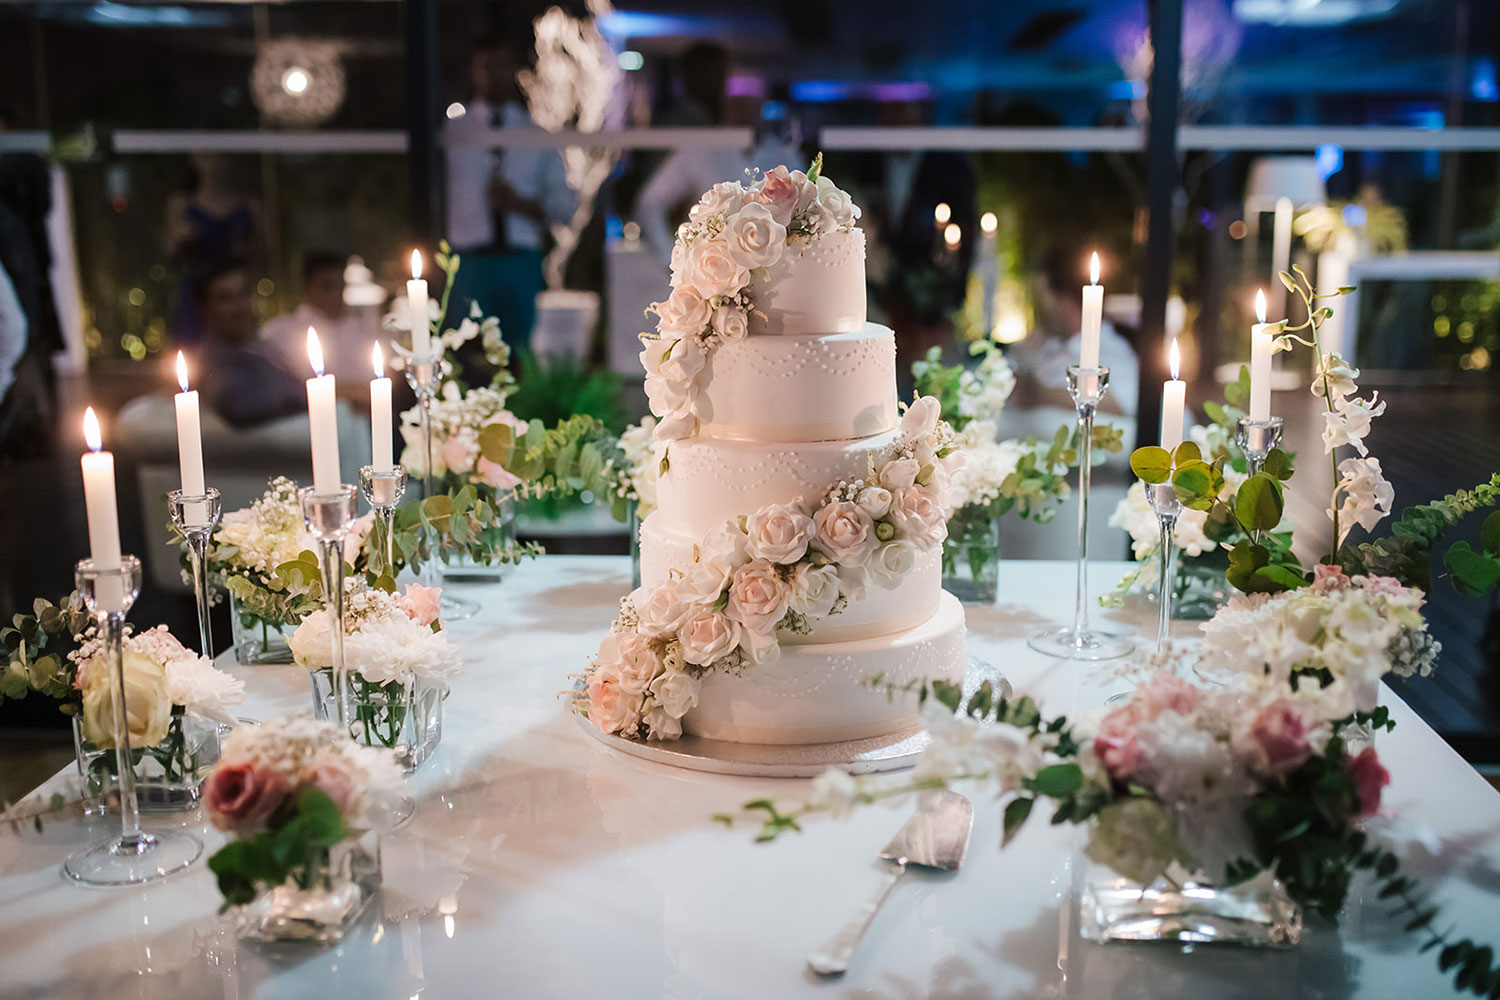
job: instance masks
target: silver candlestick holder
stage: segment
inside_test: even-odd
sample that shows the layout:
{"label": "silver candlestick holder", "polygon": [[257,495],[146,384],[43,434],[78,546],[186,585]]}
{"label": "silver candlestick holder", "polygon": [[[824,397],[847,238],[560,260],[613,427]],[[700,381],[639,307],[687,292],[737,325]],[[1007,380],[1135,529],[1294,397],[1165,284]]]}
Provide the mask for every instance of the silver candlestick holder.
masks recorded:
{"label": "silver candlestick holder", "polygon": [[359,474],[360,491],[372,510],[381,529],[383,541],[382,554],[385,560],[385,568],[394,579],[395,570],[394,518],[396,510],[404,496],[407,484],[407,472],[397,465],[387,469],[378,469],[373,466],[362,467]]}
{"label": "silver candlestick holder", "polygon": [[1050,656],[1083,660],[1107,660],[1127,655],[1133,648],[1132,642],[1112,633],[1091,629],[1088,616],[1087,547],[1088,509],[1091,483],[1092,435],[1094,416],[1108,389],[1109,369],[1105,365],[1094,368],[1071,366],[1067,370],[1068,389],[1075,403],[1079,437],[1079,477],[1078,554],[1076,572],[1075,614],[1072,626],[1057,626],[1033,635],[1028,641],[1031,648]]}
{"label": "silver candlestick holder", "polygon": [[1156,652],[1161,654],[1169,638],[1174,588],[1173,579],[1176,560],[1174,536],[1175,525],[1181,515],[1182,505],[1173,484],[1166,483],[1146,485],[1147,498],[1157,518],[1160,533],[1158,557],[1160,561],[1159,580],[1159,618],[1156,645]]}
{"label": "silver candlestick holder", "polygon": [[139,594],[142,579],[140,560],[126,554],[118,567],[98,567],[93,560],[80,560],[75,571],[75,583],[104,643],[103,668],[108,671],[111,689],[109,702],[118,786],[121,829],[119,835],[69,856],[62,867],[67,877],[92,886],[125,886],[157,881],[189,867],[202,853],[202,843],[194,835],[171,829],[148,834],[141,829],[130,743],[129,719],[122,653],[126,614]]}
{"label": "silver candlestick holder", "polygon": [[202,656],[212,659],[214,655],[210,614],[210,594],[207,565],[209,540],[221,517],[221,500],[219,491],[208,487],[202,495],[188,495],[179,490],[169,491],[168,500],[172,521],[185,540],[188,551],[196,599]]}
{"label": "silver candlestick holder", "polygon": [[[423,500],[436,495],[436,481],[433,474],[434,452],[431,408],[443,375],[443,363],[441,353],[422,356],[414,355],[409,358],[405,370],[407,380],[419,400],[420,426],[423,442]],[[423,518],[422,560],[417,575],[420,582],[427,587],[442,587],[440,558],[441,542],[434,528]],[[440,599],[440,614],[445,621],[467,620],[479,611],[478,603],[451,596],[444,587]]]}
{"label": "silver candlestick holder", "polygon": [[1265,420],[1253,420],[1248,417],[1240,417],[1236,424],[1236,440],[1247,459],[1250,475],[1255,475],[1260,472],[1268,453],[1279,445],[1283,430],[1283,419],[1279,417],[1270,417]]}
{"label": "silver candlestick holder", "polygon": [[356,488],[350,484],[341,484],[335,492],[318,494],[312,486],[299,490],[299,499],[305,525],[318,546],[323,587],[330,618],[331,657],[334,695],[337,720],[343,728],[348,726],[347,667],[345,661],[344,544],[358,513]]}

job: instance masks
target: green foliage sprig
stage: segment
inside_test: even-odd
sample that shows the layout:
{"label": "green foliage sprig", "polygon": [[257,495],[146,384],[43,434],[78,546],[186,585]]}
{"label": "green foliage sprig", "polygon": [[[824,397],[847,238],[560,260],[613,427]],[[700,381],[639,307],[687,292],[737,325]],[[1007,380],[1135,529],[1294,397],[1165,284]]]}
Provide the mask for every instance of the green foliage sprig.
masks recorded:
{"label": "green foliage sprig", "polygon": [[[1432,582],[1431,562],[1434,548],[1443,535],[1471,512],[1500,504],[1500,472],[1471,490],[1463,490],[1427,504],[1406,507],[1391,528],[1391,536],[1364,543],[1342,554],[1345,572],[1391,576],[1430,593]],[[1449,547],[1441,560],[1455,589],[1467,596],[1482,596],[1500,582],[1500,510],[1488,514],[1481,527],[1481,549],[1476,552],[1467,541],[1457,541]]]}
{"label": "green foliage sprig", "polygon": [[79,638],[89,626],[90,620],[81,595],[75,591],[54,603],[39,597],[33,602],[31,614],[16,613],[9,624],[0,629],[0,646],[6,654],[4,673],[0,675],[0,701],[24,698],[30,691],[60,702],[64,714],[74,714],[78,709],[80,697],[73,685],[77,666],[67,655],[78,648]]}
{"label": "green foliage sprig", "polygon": [[326,867],[329,850],[350,837],[351,831],[334,801],[322,789],[309,785],[283,802],[267,823],[267,829],[248,838],[232,840],[210,857],[208,864],[216,876],[223,901],[219,912],[253,901],[259,890],[292,881],[301,889],[314,888],[321,869]]}

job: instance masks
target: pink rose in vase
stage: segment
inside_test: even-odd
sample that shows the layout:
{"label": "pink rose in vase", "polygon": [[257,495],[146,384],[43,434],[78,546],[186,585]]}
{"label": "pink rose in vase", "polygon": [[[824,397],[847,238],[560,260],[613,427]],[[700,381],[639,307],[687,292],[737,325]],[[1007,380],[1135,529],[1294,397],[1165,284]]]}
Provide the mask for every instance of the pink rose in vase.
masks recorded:
{"label": "pink rose in vase", "polygon": [[305,772],[306,781],[327,794],[341,813],[347,815],[355,798],[356,780],[344,758],[337,753],[321,752],[312,759]]}
{"label": "pink rose in vase", "polygon": [[1286,774],[1300,766],[1313,753],[1315,741],[1321,739],[1322,722],[1317,713],[1310,705],[1285,698],[1278,698],[1260,710],[1253,718],[1245,731],[1234,734],[1234,746],[1252,767],[1275,774]]}
{"label": "pink rose in vase", "polygon": [[288,783],[282,774],[248,760],[220,760],[210,774],[205,791],[204,800],[214,827],[224,831],[252,828],[266,820],[284,800],[289,790]]}
{"label": "pink rose in vase", "polygon": [[1368,747],[1350,761],[1350,774],[1354,781],[1359,799],[1359,816],[1366,817],[1375,815],[1380,807],[1383,788],[1390,783],[1390,774],[1380,763],[1374,747]]}
{"label": "pink rose in vase", "polygon": [[440,611],[441,588],[427,587],[414,583],[407,586],[400,601],[402,607],[413,621],[422,625],[429,625],[438,619]]}

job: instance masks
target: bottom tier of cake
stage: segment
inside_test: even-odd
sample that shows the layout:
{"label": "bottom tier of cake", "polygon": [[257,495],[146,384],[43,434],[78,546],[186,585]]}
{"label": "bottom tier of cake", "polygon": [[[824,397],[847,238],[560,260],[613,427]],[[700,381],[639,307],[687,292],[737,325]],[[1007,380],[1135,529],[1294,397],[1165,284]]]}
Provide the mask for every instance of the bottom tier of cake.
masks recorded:
{"label": "bottom tier of cake", "polygon": [[883,684],[905,685],[915,680],[961,682],[966,668],[964,610],[958,599],[944,592],[934,615],[926,622],[905,631],[865,640],[784,647],[778,660],[750,667],[737,676],[713,672],[704,679],[698,704],[683,720],[685,732],[702,737],[744,743],[775,744],[825,743],[862,739],[898,732],[918,725],[916,694],[893,694],[870,686],[877,675]]}

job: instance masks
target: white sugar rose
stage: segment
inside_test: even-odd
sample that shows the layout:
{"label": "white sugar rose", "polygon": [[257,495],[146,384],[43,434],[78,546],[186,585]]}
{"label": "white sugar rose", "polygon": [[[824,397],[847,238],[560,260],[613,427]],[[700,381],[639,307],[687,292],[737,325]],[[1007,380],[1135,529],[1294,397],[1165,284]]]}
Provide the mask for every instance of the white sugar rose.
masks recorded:
{"label": "white sugar rose", "polygon": [[884,517],[889,510],[892,498],[892,494],[888,489],[877,486],[869,486],[860,491],[856,499],[858,506],[876,520]]}
{"label": "white sugar rose", "polygon": [[893,589],[913,571],[916,562],[917,550],[913,543],[904,539],[898,539],[882,545],[865,564],[865,571],[870,581],[883,589]]}
{"label": "white sugar rose", "polygon": [[691,614],[700,608],[710,606],[717,602],[729,585],[734,567],[727,564],[705,561],[692,565],[683,576],[677,578],[672,582],[679,600],[689,606],[685,614]]}
{"label": "white sugar rose", "polygon": [[672,716],[658,704],[647,709],[642,716],[641,723],[646,727],[646,736],[647,740],[665,741],[678,739],[682,734],[681,720]]}
{"label": "white sugar rose", "polygon": [[772,632],[786,614],[790,598],[790,590],[773,563],[763,559],[755,559],[736,570],[729,588],[726,613],[749,631],[764,634]]}
{"label": "white sugar rose", "polygon": [[769,504],[746,518],[747,549],[751,556],[773,563],[791,565],[802,558],[816,533],[816,528],[811,518],[807,516],[801,504]]}
{"label": "white sugar rose", "polygon": [[912,486],[920,469],[919,464],[913,459],[896,459],[886,463],[880,472],[880,481],[882,486],[893,492]]}
{"label": "white sugar rose", "polygon": [[740,645],[741,631],[739,624],[721,613],[706,609],[700,609],[688,617],[678,635],[683,657],[689,663],[706,667],[731,653]]}
{"label": "white sugar rose", "polygon": [[651,695],[665,712],[674,719],[681,719],[689,710],[697,705],[701,686],[700,680],[685,672],[669,672],[661,675],[652,682],[650,690]]}
{"label": "white sugar rose", "polygon": [[816,183],[817,201],[832,219],[837,227],[849,227],[860,217],[861,211],[854,203],[849,194],[836,186],[832,181],[825,177],[819,177]]}
{"label": "white sugar rose", "polygon": [[713,185],[689,211],[689,219],[695,223],[719,216],[730,215],[740,210],[745,203],[747,191],[739,181],[723,181]]}
{"label": "white sugar rose", "polygon": [[726,520],[707,534],[699,547],[699,562],[725,566],[731,570],[736,569],[750,558],[748,547],[748,538],[736,520]]}
{"label": "white sugar rose", "polygon": [[683,600],[674,581],[664,581],[651,588],[639,588],[631,594],[630,600],[639,615],[639,632],[649,638],[662,638],[674,636],[691,608]]}
{"label": "white sugar rose", "polygon": [[839,591],[852,602],[863,601],[867,595],[867,575],[865,569],[860,566],[838,566]]}
{"label": "white sugar rose", "polygon": [[745,310],[728,304],[719,306],[714,312],[712,318],[712,329],[723,339],[731,341],[744,339],[748,334],[748,318]]}
{"label": "white sugar rose", "polygon": [[617,640],[619,681],[622,690],[631,695],[643,695],[651,682],[662,670],[661,659],[652,649],[647,638],[635,632],[619,633]]}
{"label": "white sugar rose", "polygon": [[685,385],[690,384],[702,371],[706,363],[707,356],[701,341],[696,337],[683,337],[671,345],[664,353],[659,365],[659,372],[662,376],[679,382]]}
{"label": "white sugar rose", "polygon": [[764,204],[752,202],[728,218],[722,236],[727,242],[729,254],[741,267],[748,269],[771,266],[781,258],[786,242],[786,229]]}
{"label": "white sugar rose", "polygon": [[629,694],[621,687],[619,663],[606,657],[616,651],[608,636],[602,644],[595,668],[588,676],[588,720],[605,733],[632,732],[638,724],[644,700],[642,696]]}
{"label": "white sugar rose", "polygon": [[674,334],[683,336],[699,334],[709,325],[712,309],[708,302],[692,288],[684,286],[675,288],[666,301],[653,303],[651,308],[658,315],[658,330],[664,334]]}
{"label": "white sugar rose", "polygon": [[686,271],[683,284],[691,288],[706,299],[716,296],[733,296],[746,286],[749,279],[748,271],[730,255],[727,242],[722,239],[701,238],[689,246],[686,256]]}
{"label": "white sugar rose", "polygon": [[790,609],[810,618],[826,617],[830,614],[839,597],[839,578],[837,568],[830,564],[815,566],[805,562],[797,565],[790,582]]}
{"label": "white sugar rose", "polygon": [[670,286],[674,288],[681,287],[684,283],[687,267],[687,247],[680,239],[673,243],[670,259]]}
{"label": "white sugar rose", "polygon": [[904,438],[911,439],[926,437],[936,430],[941,410],[940,403],[935,397],[925,396],[913,401],[907,408],[901,420],[901,428]]}
{"label": "white sugar rose", "polygon": [[916,486],[910,486],[894,492],[889,518],[901,536],[910,540],[921,550],[926,551],[946,537],[946,515],[929,490]]}
{"label": "white sugar rose", "polygon": [[820,508],[814,516],[814,522],[817,529],[816,545],[827,557],[842,565],[861,566],[878,545],[872,517],[855,504],[847,501],[835,501]]}

